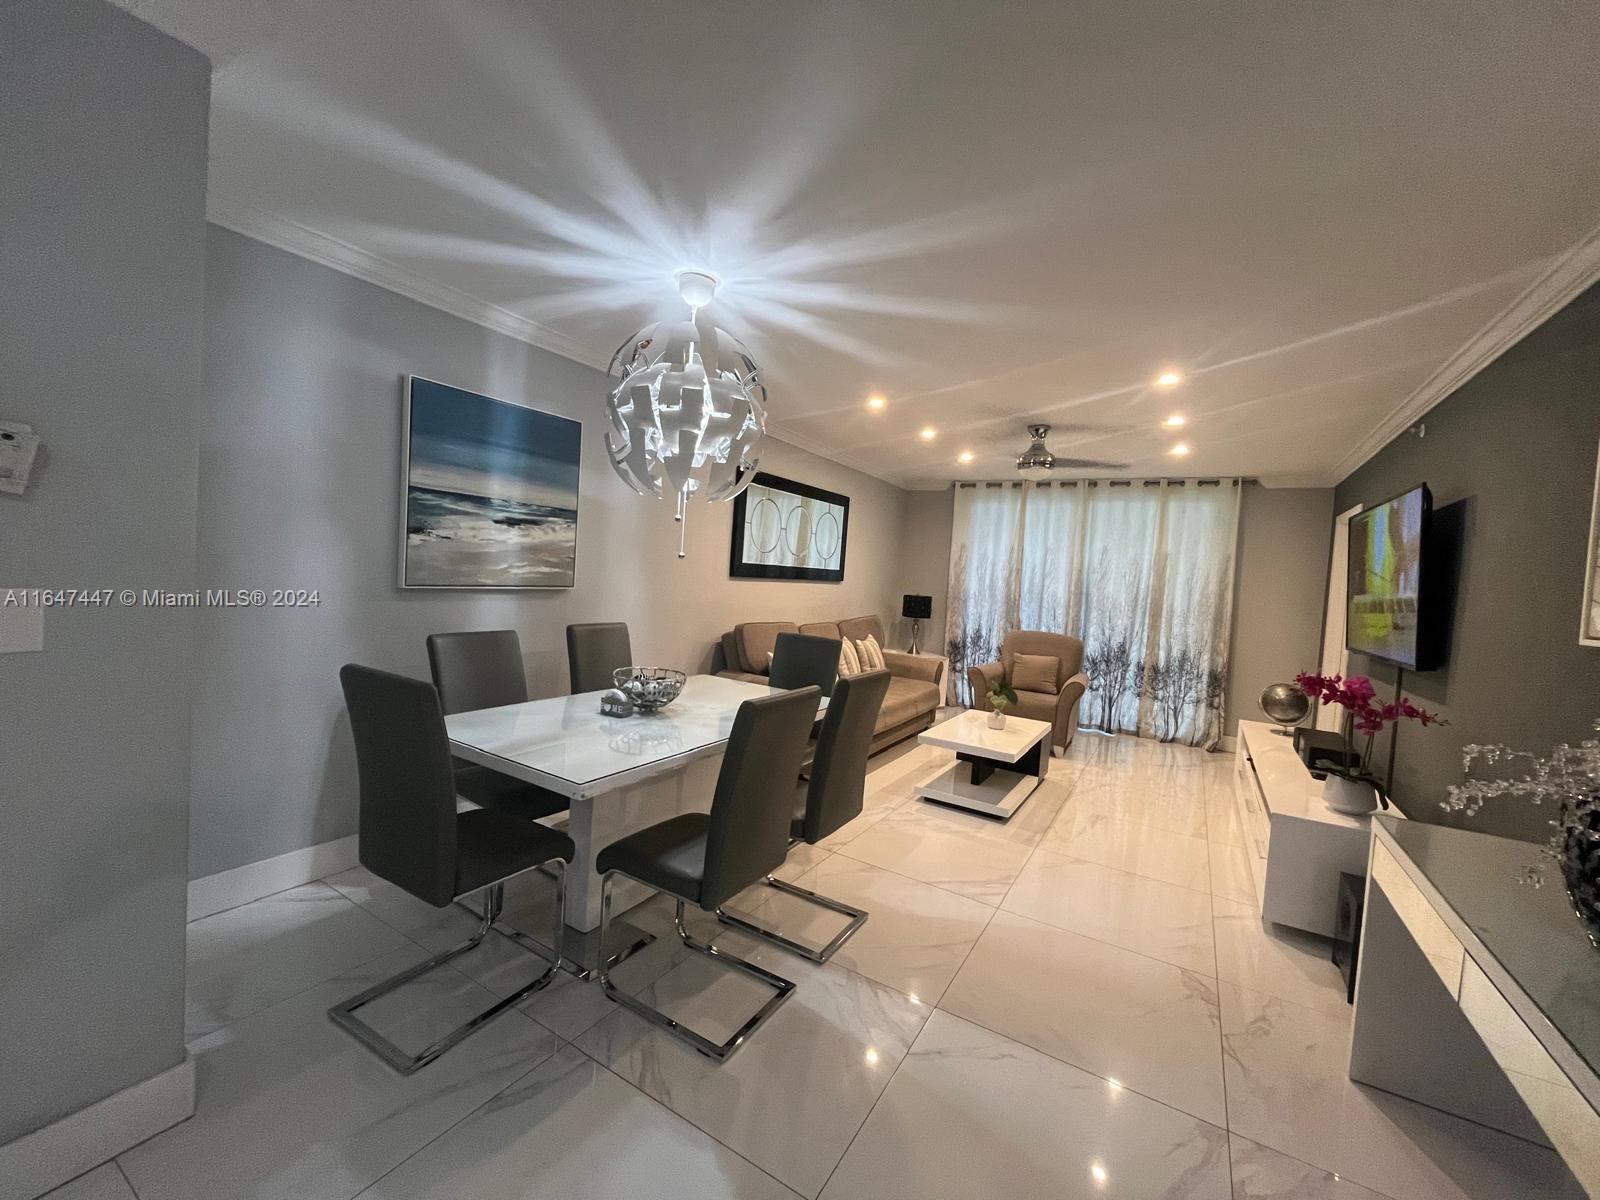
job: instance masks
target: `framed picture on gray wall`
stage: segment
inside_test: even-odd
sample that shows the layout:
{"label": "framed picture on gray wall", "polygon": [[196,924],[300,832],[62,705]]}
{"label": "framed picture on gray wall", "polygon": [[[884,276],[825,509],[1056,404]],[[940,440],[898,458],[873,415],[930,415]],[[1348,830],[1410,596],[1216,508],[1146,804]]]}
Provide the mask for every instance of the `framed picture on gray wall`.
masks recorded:
{"label": "framed picture on gray wall", "polygon": [[1600,457],[1598,457],[1591,508],[1591,521],[1589,526],[1580,636],[1580,645],[1600,647]]}
{"label": "framed picture on gray wall", "polygon": [[498,589],[566,588],[574,585],[579,506],[580,422],[414,376],[406,376],[402,433],[400,587],[427,589]]}
{"label": "framed picture on gray wall", "polygon": [[759,471],[748,488],[735,498],[730,563],[731,577],[841,582],[844,577],[850,497]]}

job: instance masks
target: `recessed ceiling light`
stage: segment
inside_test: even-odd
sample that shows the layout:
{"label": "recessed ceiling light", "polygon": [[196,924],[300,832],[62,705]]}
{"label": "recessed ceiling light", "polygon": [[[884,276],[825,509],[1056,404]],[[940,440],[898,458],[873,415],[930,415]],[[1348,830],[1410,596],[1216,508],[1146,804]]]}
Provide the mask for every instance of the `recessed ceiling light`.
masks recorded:
{"label": "recessed ceiling light", "polygon": [[973,452],[969,450],[963,450],[957,457],[958,463],[965,465],[973,462],[974,458]]}
{"label": "recessed ceiling light", "polygon": [[1158,375],[1154,381],[1155,385],[1159,387],[1168,388],[1175,386],[1184,380],[1180,372],[1168,369]]}
{"label": "recessed ceiling light", "polygon": [[937,430],[931,426],[926,426],[919,433],[919,437],[925,441],[933,441],[937,436]]}
{"label": "recessed ceiling light", "polygon": [[881,395],[875,394],[868,397],[866,401],[866,407],[869,411],[876,412],[882,412],[886,407],[886,398]]}
{"label": "recessed ceiling light", "polygon": [[1187,443],[1179,442],[1171,447],[1169,454],[1176,457],[1183,457],[1189,455],[1191,448]]}
{"label": "recessed ceiling light", "polygon": [[1184,415],[1180,413],[1174,413],[1165,419],[1163,423],[1166,427],[1173,428],[1181,427],[1186,424],[1186,419]]}

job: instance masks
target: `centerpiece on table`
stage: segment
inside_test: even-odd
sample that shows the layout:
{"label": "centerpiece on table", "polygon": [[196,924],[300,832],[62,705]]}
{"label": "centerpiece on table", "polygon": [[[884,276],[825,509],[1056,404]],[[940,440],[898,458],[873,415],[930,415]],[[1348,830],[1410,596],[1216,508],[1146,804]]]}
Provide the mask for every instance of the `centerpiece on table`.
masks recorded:
{"label": "centerpiece on table", "polygon": [[1323,790],[1325,804],[1334,811],[1358,815],[1373,811],[1384,796],[1371,764],[1375,738],[1386,728],[1402,720],[1413,720],[1424,726],[1445,723],[1436,714],[1418,707],[1404,697],[1385,703],[1377,703],[1375,688],[1370,678],[1363,676],[1344,677],[1302,673],[1296,676],[1296,683],[1312,698],[1344,708],[1343,735],[1347,747],[1354,748],[1356,734],[1366,734],[1365,743],[1354,766],[1327,767]]}
{"label": "centerpiece on table", "polygon": [[[1560,865],[1566,889],[1593,943],[1600,948],[1600,739],[1587,739],[1575,746],[1563,742],[1546,757],[1496,744],[1469,744],[1463,748],[1463,770],[1468,776],[1466,782],[1448,787],[1448,798],[1440,804],[1447,811],[1474,817],[1488,800],[1511,797],[1538,805],[1549,801],[1556,810],[1550,822],[1554,830],[1544,851]],[[1502,767],[1501,775],[1491,778],[1471,778],[1472,769],[1479,764]],[[1528,868],[1523,880],[1535,886],[1543,884],[1543,864]],[[1517,775],[1510,773],[1519,767],[1524,773]],[[1600,719],[1593,726],[1600,734]]]}
{"label": "centerpiece on table", "polygon": [[994,685],[988,695],[988,699],[991,709],[987,722],[990,728],[998,730],[1004,729],[1006,725],[1005,709],[1016,703],[1018,698],[1014,689],[1006,680],[1002,679]]}

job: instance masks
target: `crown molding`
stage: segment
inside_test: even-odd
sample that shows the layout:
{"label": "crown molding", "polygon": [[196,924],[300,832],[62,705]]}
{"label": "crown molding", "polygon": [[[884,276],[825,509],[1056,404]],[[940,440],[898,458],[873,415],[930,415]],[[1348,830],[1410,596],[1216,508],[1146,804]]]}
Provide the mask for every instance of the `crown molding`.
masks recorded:
{"label": "crown molding", "polygon": [[252,204],[211,190],[207,198],[207,219],[212,223],[409,298],[462,319],[604,372],[609,367],[609,357],[567,336],[495,304],[491,304],[362,249]]}
{"label": "crown molding", "polygon": [[1546,272],[1498,314],[1408,396],[1387,417],[1336,464],[1326,486],[1337,485],[1361,467],[1390,442],[1593,283],[1600,279],[1600,225],[1559,256]]}

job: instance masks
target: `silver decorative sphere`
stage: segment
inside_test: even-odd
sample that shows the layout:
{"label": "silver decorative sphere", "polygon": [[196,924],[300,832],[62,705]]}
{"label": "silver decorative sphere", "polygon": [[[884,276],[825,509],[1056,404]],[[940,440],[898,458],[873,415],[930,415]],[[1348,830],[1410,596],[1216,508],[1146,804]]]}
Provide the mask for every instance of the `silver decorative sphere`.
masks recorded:
{"label": "silver decorative sphere", "polygon": [[1311,711],[1311,701],[1308,695],[1295,683],[1275,683],[1267,687],[1260,695],[1259,704],[1263,713],[1273,721],[1285,726],[1292,726],[1304,721]]}
{"label": "silver decorative sphere", "polygon": [[681,503],[693,495],[709,501],[728,500],[748,486],[759,462],[757,450],[765,431],[765,394],[757,364],[743,344],[696,312],[691,320],[655,323],[641,330],[617,352],[610,371],[614,384],[606,405],[611,424],[606,440],[610,460],[619,475],[638,493],[657,498],[677,494]]}

